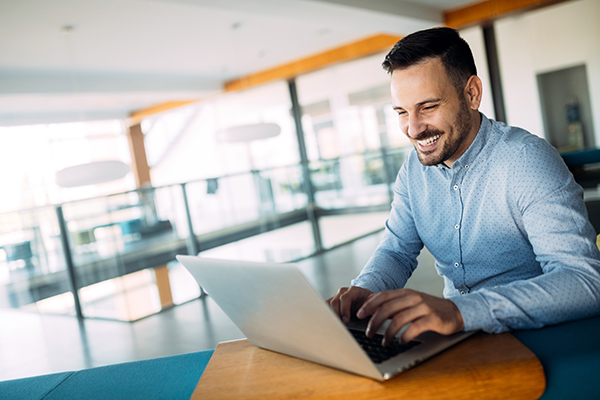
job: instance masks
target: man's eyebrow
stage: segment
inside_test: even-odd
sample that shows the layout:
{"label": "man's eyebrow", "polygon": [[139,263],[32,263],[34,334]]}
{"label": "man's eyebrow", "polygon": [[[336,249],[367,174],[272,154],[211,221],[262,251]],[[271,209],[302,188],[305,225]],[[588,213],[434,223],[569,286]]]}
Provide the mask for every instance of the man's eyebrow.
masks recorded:
{"label": "man's eyebrow", "polygon": [[[442,99],[440,98],[435,98],[431,99],[428,99],[420,102],[416,104],[416,107],[420,107],[426,104],[431,103],[436,103],[441,102]],[[404,107],[396,106],[394,106],[393,109],[396,110],[404,110]]]}
{"label": "man's eyebrow", "polygon": [[436,103],[441,101],[441,98],[432,98],[434,99],[429,99],[422,101],[418,103],[417,102],[417,106],[422,106],[428,103]]}

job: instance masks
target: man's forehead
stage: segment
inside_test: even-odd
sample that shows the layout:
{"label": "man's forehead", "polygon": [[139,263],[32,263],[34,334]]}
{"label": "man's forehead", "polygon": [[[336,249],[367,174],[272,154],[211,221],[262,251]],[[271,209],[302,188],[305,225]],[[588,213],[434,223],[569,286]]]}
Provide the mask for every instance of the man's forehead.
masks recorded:
{"label": "man's forehead", "polygon": [[[428,101],[439,100],[449,90],[454,90],[440,61],[436,59],[426,63],[420,63],[404,69],[398,69],[392,72],[391,79],[391,94],[394,101],[394,106],[406,106],[423,103]],[[406,102],[406,105],[401,104]]]}

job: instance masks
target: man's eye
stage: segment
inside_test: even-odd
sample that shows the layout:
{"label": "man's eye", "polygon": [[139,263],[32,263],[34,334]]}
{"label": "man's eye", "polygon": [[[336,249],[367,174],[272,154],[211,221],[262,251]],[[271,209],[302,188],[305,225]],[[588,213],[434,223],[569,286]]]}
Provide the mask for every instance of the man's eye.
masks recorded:
{"label": "man's eye", "polygon": [[438,106],[436,105],[432,105],[428,106],[425,106],[424,109],[426,111],[430,111],[436,108]]}
{"label": "man's eye", "polygon": [[406,111],[397,111],[397,112],[399,116],[403,116],[407,114]]}

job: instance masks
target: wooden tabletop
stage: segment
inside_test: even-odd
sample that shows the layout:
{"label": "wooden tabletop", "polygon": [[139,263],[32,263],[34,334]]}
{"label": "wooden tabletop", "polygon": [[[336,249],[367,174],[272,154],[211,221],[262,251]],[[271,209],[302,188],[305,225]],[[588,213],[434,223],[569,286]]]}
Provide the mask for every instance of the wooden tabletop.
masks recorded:
{"label": "wooden tabletop", "polygon": [[541,364],[534,354],[509,333],[494,335],[479,333],[425,362],[385,382],[379,382],[256,347],[246,340],[227,342],[218,345],[192,396],[192,400],[221,399],[396,399],[404,398],[413,400],[430,399],[537,399],[544,393],[545,379]]}

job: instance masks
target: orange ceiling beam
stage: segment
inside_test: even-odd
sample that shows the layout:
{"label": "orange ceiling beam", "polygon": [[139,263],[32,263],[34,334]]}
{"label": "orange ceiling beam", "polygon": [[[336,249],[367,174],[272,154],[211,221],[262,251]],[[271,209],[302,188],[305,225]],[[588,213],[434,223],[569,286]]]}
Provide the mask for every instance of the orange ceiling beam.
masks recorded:
{"label": "orange ceiling beam", "polygon": [[285,64],[226,82],[225,87],[226,92],[241,90],[277,80],[288,79],[332,65],[332,64],[351,60],[366,56],[390,49],[402,36],[379,34],[335,48]]}
{"label": "orange ceiling beam", "polygon": [[[402,36],[379,34],[363,39],[285,64],[243,77],[225,83],[225,92],[241,90],[277,80],[287,79],[337,63],[366,56],[390,49]],[[136,111],[131,114],[129,124],[132,125],[151,115],[186,105],[202,99],[195,100],[174,101],[158,104],[154,106]]]}
{"label": "orange ceiling beam", "polygon": [[[383,34],[378,34],[310,56],[246,76],[226,82],[224,86],[225,92],[241,90],[277,80],[288,79],[338,63],[366,56],[390,49],[402,36]],[[486,0],[444,12],[444,25],[459,29],[480,24],[484,24],[501,17],[563,2],[568,0]],[[130,117],[132,123],[136,123],[148,116],[192,103],[198,100],[171,101],[133,112]]]}
{"label": "orange ceiling beam", "polygon": [[140,122],[144,118],[154,114],[160,113],[172,109],[181,107],[198,101],[202,99],[195,99],[193,100],[171,101],[158,104],[150,107],[135,111],[130,114],[129,121],[130,126]]}
{"label": "orange ceiling beam", "polygon": [[567,0],[486,0],[455,9],[444,12],[444,23],[448,26],[458,29],[485,23],[501,17],[516,13],[524,12],[533,9],[548,6],[562,2]]}

